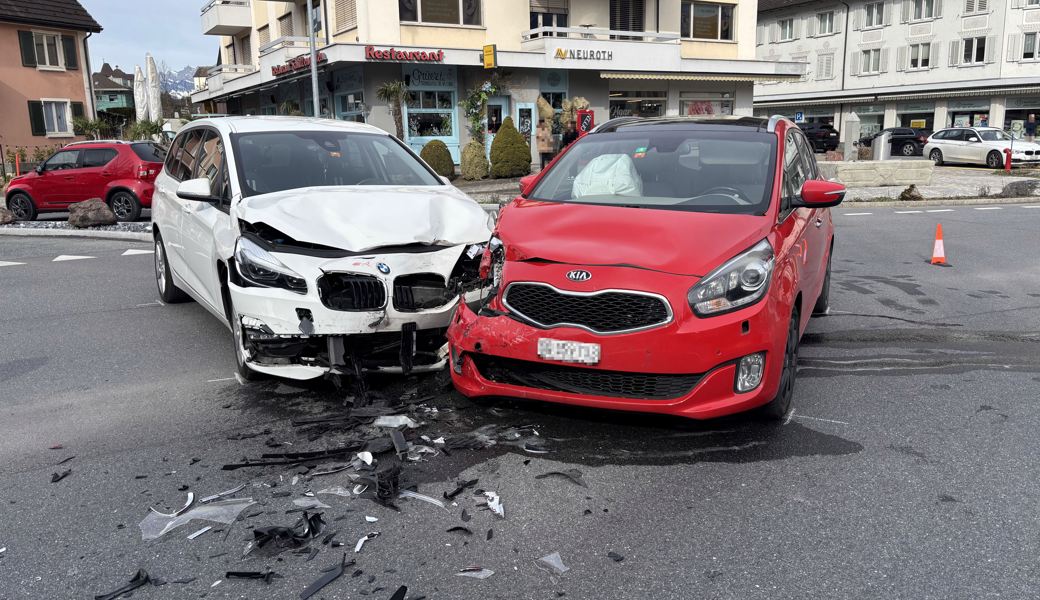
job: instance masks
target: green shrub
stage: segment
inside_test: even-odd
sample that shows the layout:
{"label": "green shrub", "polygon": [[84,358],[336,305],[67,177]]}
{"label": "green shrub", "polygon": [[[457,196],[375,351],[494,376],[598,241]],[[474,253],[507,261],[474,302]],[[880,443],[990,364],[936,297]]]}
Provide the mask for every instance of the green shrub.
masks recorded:
{"label": "green shrub", "polygon": [[528,144],[515,128],[511,117],[506,117],[492,143],[490,153],[492,178],[504,178],[517,177],[529,174],[531,162],[531,152]]}
{"label": "green shrub", "polygon": [[472,181],[483,179],[488,176],[489,166],[485,151],[484,145],[476,141],[470,141],[464,146],[461,156],[461,174],[463,179]]}
{"label": "green shrub", "polygon": [[440,175],[452,179],[456,178],[454,164],[447,146],[441,140],[430,140],[422,149],[419,156],[428,164]]}

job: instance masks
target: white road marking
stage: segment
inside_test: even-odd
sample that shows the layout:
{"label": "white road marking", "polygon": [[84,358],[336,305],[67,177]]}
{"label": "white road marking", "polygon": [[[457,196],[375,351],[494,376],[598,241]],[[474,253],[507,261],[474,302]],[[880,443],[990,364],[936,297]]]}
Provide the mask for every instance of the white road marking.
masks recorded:
{"label": "white road marking", "polygon": [[803,415],[799,415],[795,418],[804,419],[808,419],[818,421],[833,423],[838,424],[849,425],[849,423],[843,421],[807,416]]}
{"label": "white road marking", "polygon": [[924,212],[931,213],[937,213],[954,212],[954,209],[930,209],[932,210],[927,210]]}
{"label": "white road marking", "polygon": [[788,425],[793,417],[795,413],[795,409],[791,408],[788,412],[783,422],[783,425]]}
{"label": "white road marking", "polygon": [[1029,205],[1027,206],[1023,206],[1023,208],[1030,209],[1035,209],[1040,208],[1040,205]]}
{"label": "white road marking", "polygon": [[226,378],[222,378],[207,380],[207,384],[208,383],[230,381],[237,379],[234,377],[228,377]]}
{"label": "white road marking", "polygon": [[121,256],[142,255],[150,254],[154,254],[154,250],[127,249]]}
{"label": "white road marking", "polygon": [[60,255],[50,262],[58,262],[80,260],[97,258],[90,256],[68,255]]}
{"label": "white road marking", "polygon": [[896,215],[897,214],[919,214],[924,212],[920,210],[910,210],[908,211],[894,211]]}
{"label": "white road marking", "polygon": [[0,267],[9,266],[11,266],[24,265],[25,263],[16,262],[0,261]]}
{"label": "white road marking", "polygon": [[148,303],[138,304],[135,306],[139,308],[141,307],[160,306],[162,305],[162,303],[158,301]]}
{"label": "white road marking", "polygon": [[844,213],[844,216],[862,216],[871,215],[874,213],[868,212],[860,212],[858,213]]}
{"label": "white road marking", "polygon": [[1003,207],[991,206],[989,207],[976,207],[973,209],[978,210],[1001,210],[1002,208]]}

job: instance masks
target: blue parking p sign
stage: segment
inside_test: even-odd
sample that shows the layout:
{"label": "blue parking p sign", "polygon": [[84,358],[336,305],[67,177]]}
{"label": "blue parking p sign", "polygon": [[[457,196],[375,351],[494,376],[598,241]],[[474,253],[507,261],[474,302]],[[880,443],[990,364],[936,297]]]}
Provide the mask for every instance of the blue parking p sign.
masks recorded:
{"label": "blue parking p sign", "polygon": [[796,123],[803,123],[805,122],[804,113],[802,112],[796,112],[794,116],[794,119]]}

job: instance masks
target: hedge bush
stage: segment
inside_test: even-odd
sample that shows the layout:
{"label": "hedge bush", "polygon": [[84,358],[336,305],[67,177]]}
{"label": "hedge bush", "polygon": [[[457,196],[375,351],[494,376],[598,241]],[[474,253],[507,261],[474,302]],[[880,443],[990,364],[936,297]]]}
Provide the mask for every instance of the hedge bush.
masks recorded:
{"label": "hedge bush", "polygon": [[506,117],[503,122],[492,143],[490,152],[491,174],[492,178],[506,178],[523,176],[530,173],[531,157],[530,147],[521,134],[516,130],[511,117]]}
{"label": "hedge bush", "polygon": [[441,140],[430,140],[422,149],[419,156],[426,162],[440,175],[452,179],[456,178],[454,164],[447,147]]}
{"label": "hedge bush", "polygon": [[484,145],[476,141],[470,141],[464,146],[461,156],[461,175],[464,180],[478,180],[486,178],[489,172],[489,166],[485,151]]}

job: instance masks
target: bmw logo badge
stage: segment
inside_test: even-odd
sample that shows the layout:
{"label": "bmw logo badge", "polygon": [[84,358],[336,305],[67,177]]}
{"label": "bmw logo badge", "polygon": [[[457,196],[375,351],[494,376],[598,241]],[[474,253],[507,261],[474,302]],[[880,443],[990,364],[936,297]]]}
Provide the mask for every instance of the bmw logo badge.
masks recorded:
{"label": "bmw logo badge", "polygon": [[389,274],[391,271],[390,267],[386,264],[381,262],[376,265],[379,272],[385,275],[385,274]]}

